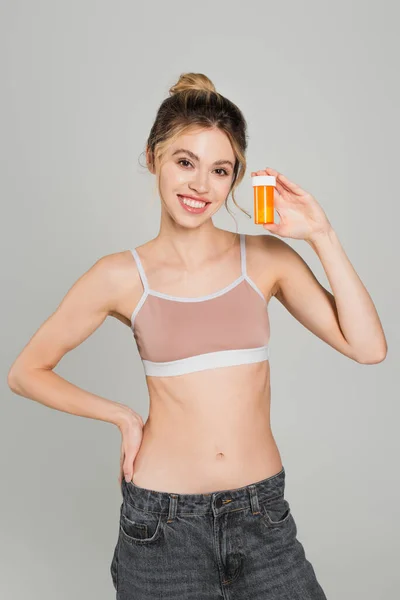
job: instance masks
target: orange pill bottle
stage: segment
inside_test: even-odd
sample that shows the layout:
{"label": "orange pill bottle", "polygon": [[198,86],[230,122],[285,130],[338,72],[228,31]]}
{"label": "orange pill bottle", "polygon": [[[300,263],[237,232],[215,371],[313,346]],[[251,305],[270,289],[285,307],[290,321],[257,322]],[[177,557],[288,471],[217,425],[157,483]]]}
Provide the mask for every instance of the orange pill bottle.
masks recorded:
{"label": "orange pill bottle", "polygon": [[261,224],[274,223],[274,189],[276,186],[276,176],[268,176],[261,175],[252,177],[252,184],[254,191],[254,224]]}

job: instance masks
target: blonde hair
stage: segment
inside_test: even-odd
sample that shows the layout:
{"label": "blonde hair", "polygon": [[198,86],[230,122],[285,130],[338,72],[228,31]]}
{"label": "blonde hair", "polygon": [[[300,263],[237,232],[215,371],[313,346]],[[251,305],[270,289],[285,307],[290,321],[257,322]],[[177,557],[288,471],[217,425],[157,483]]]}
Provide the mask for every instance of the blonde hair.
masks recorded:
{"label": "blonde hair", "polygon": [[[232,184],[230,190],[234,204],[251,219],[251,215],[237,204],[234,193],[244,176],[247,164],[245,154],[247,147],[247,124],[241,111],[235,104],[217,92],[215,87],[211,81],[206,75],[199,73],[182,73],[175,85],[169,89],[169,95],[160,106],[146,144],[150,157],[150,162],[153,167],[157,163],[161,166],[168,146],[189,129],[198,128],[217,128],[224,132],[229,139],[236,159],[233,174]],[[237,224],[236,219],[228,208],[228,196],[225,201],[225,207]],[[156,182],[159,193],[159,175]]]}

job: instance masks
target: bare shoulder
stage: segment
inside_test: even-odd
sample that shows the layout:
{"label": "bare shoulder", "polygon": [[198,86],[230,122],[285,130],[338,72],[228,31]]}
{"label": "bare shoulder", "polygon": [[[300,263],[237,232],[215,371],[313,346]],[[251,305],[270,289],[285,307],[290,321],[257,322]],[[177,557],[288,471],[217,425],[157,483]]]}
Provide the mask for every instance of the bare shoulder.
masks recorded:
{"label": "bare shoulder", "polygon": [[266,252],[272,255],[276,256],[281,255],[283,251],[284,253],[286,248],[291,248],[290,245],[280,238],[271,234],[267,233],[266,234],[246,235],[246,244],[252,245],[258,248],[260,252],[265,253]]}
{"label": "bare shoulder", "polygon": [[287,249],[292,250],[292,248],[284,241],[270,234],[246,234],[247,262],[248,270],[256,274],[260,281],[260,287],[263,287],[266,292],[267,297],[275,296],[279,288],[279,281],[282,275],[282,266],[284,257]]}
{"label": "bare shoulder", "polygon": [[103,256],[97,262],[98,276],[104,286],[108,287],[110,302],[109,315],[114,317],[129,326],[133,308],[139,300],[143,292],[143,288],[139,272],[132,254],[131,249],[125,250]]}
{"label": "bare shoulder", "polygon": [[129,325],[129,311],[126,307],[127,299],[129,304],[130,296],[135,295],[135,288],[140,295],[141,280],[130,249],[101,256],[76,280],[61,302],[60,308],[69,307],[70,311],[77,313],[79,307],[84,305],[104,314],[115,317]]}
{"label": "bare shoulder", "polygon": [[256,270],[261,270],[265,272],[265,277],[268,277],[268,284],[271,290],[270,296],[276,296],[279,290],[280,282],[285,275],[287,267],[294,260],[302,260],[299,254],[286,242],[280,238],[268,233],[252,235],[246,235],[246,245],[249,250],[248,254],[249,258],[255,265]]}
{"label": "bare shoulder", "polygon": [[280,238],[270,234],[264,235],[253,236],[258,240],[254,243],[259,245],[260,251],[264,257],[264,261],[268,259],[273,270],[275,282],[274,285],[274,295],[281,301],[284,289],[297,284],[300,281],[304,281],[305,276],[309,280],[317,281],[314,274],[304,259],[291,245]]}
{"label": "bare shoulder", "polygon": [[108,316],[114,317],[126,325],[130,326],[130,317],[132,313],[132,307],[140,298],[143,292],[143,288],[139,272],[130,249],[101,256],[76,280],[61,302],[60,307],[69,307],[76,314],[79,307],[83,305],[90,307]]}
{"label": "bare shoulder", "polygon": [[97,266],[98,276],[116,284],[122,284],[128,271],[134,273],[135,269],[131,250],[125,250],[105,255],[98,259],[94,266]]}
{"label": "bare shoulder", "polygon": [[89,283],[94,287],[99,288],[100,286],[109,291],[109,297],[117,296],[120,290],[124,285],[126,280],[126,276],[129,272],[134,276],[135,270],[133,266],[133,260],[131,252],[128,250],[118,252],[105,255],[99,258],[95,262],[82,277],[87,277]]}
{"label": "bare shoulder", "polygon": [[282,275],[282,269],[287,262],[288,261],[295,261],[302,258],[291,245],[280,238],[270,234],[261,234],[259,235],[250,236],[254,240],[253,242],[254,246],[258,247],[258,251],[263,255],[264,259],[267,258],[273,261],[273,265],[280,273]]}

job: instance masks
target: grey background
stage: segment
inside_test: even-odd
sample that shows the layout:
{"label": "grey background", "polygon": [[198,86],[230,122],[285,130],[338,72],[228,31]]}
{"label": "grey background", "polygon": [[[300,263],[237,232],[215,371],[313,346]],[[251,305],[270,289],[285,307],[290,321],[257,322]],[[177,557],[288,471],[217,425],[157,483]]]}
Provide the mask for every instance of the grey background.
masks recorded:
{"label": "grey background", "polygon": [[[399,73],[398,9],[395,2],[246,2],[161,3],[15,0],[1,3],[1,254],[2,306],[0,458],[1,478],[0,597],[14,599],[111,599],[114,595],[109,568],[118,532],[120,435],[116,426],[56,411],[12,393],[5,380],[12,361],[74,283],[100,256],[139,245],[158,234],[159,206],[152,175],[146,171],[143,150],[158,106],[183,71],[203,72],[242,109],[249,125],[248,172],[272,166],[313,194],[324,208],[345,250],[372,297],[382,321],[389,347],[386,360],[376,365],[360,365],[343,356],[301,326],[275,299],[271,303],[272,428],[287,472],[286,490],[298,527],[298,535],[329,599],[394,599],[400,583],[398,564],[399,449],[398,324],[398,205]],[[149,400],[143,371],[130,329],[110,317],[92,336],[59,363],[55,371],[86,390],[130,405],[146,419]],[[319,259],[306,242],[284,239],[303,256],[323,285],[330,287]],[[236,197],[240,205],[252,211],[252,189],[243,182]],[[240,232],[260,233],[258,226],[235,208]],[[223,207],[214,221],[217,226],[235,231],[234,222]]]}

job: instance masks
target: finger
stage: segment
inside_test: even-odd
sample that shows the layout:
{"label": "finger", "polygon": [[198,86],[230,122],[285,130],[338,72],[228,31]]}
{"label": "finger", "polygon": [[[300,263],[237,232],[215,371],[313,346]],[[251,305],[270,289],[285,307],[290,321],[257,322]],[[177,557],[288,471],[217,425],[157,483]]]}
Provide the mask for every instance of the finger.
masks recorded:
{"label": "finger", "polygon": [[299,196],[304,194],[304,192],[301,187],[296,184],[280,173],[278,173],[277,180],[283,187],[292,193]]}
{"label": "finger", "polygon": [[274,200],[275,206],[280,206],[284,204],[284,199],[281,192],[282,192],[280,185],[278,189],[277,185],[274,189]]}
{"label": "finger", "polygon": [[265,171],[267,175],[274,176],[276,180],[275,189],[276,190],[281,193],[281,197],[282,196],[284,192],[292,192],[292,189],[287,186],[282,180],[281,175],[278,171],[267,166],[266,171]]}
{"label": "finger", "polygon": [[[281,215],[282,211],[284,213],[288,205],[288,203],[284,196],[283,197],[275,187],[274,198],[274,210],[279,217],[279,222],[283,220]],[[275,216],[274,221],[276,224],[277,220]]]}
{"label": "finger", "polygon": [[272,233],[280,235],[279,234],[280,228],[278,224],[273,223],[270,223],[266,224],[262,224],[263,228],[271,232]]}
{"label": "finger", "polygon": [[119,467],[119,475],[118,480],[120,487],[122,484],[123,470],[123,466],[125,455],[122,443],[121,444],[120,456]]}
{"label": "finger", "polygon": [[133,476],[133,461],[128,463],[124,466],[124,471],[123,475],[126,481],[127,482],[131,481]]}
{"label": "finger", "polygon": [[277,180],[277,184],[282,185],[286,190],[291,192],[297,195],[302,195],[304,192],[301,187],[296,184],[290,180],[281,173],[271,168],[267,167],[268,174],[275,176]]}
{"label": "finger", "polygon": [[285,187],[279,179],[276,179],[276,183],[275,188],[279,195],[277,197],[278,202],[282,201],[281,202],[285,204],[288,202],[296,202],[302,200],[303,196],[294,192],[286,186]]}
{"label": "finger", "polygon": [[259,171],[251,172],[251,176],[253,177],[254,176],[266,175],[268,174],[266,170],[257,170]]}
{"label": "finger", "polygon": [[123,468],[124,475],[126,480],[129,481],[132,479],[133,473],[133,465],[140,445],[140,441],[136,444],[132,444],[128,451],[126,453]]}

